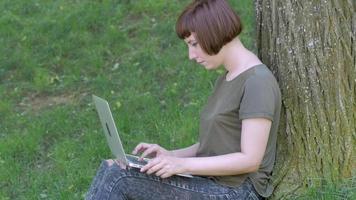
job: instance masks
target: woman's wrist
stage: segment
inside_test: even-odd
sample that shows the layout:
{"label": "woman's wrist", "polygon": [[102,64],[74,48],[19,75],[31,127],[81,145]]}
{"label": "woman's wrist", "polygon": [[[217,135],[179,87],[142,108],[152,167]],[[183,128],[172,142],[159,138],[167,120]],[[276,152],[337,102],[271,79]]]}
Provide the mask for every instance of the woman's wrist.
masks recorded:
{"label": "woman's wrist", "polygon": [[175,150],[169,150],[168,153],[168,155],[174,157],[178,157],[175,152]]}
{"label": "woman's wrist", "polygon": [[191,159],[193,158],[180,158],[181,160],[181,164],[182,172],[180,173],[187,174],[191,174]]}
{"label": "woman's wrist", "polygon": [[197,150],[199,146],[199,143],[197,143],[193,145],[192,146],[180,149],[171,150],[169,154],[171,155],[169,156],[178,157],[195,157],[196,155]]}

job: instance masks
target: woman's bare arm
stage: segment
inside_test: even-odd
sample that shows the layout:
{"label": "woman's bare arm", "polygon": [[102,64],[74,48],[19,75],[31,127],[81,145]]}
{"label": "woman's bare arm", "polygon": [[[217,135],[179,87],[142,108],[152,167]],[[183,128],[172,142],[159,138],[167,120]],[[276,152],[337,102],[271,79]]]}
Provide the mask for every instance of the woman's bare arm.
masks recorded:
{"label": "woman's bare arm", "polygon": [[185,148],[174,150],[171,151],[172,155],[172,156],[179,157],[195,157],[198,149],[199,147],[199,143],[196,143],[191,146]]}

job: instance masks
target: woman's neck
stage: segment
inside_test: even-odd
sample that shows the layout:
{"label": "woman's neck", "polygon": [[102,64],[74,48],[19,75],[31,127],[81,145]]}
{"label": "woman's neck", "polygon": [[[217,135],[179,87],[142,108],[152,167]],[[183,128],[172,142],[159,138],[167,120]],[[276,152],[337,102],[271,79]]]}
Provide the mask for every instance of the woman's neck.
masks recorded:
{"label": "woman's neck", "polygon": [[262,63],[258,58],[257,56],[247,49],[244,46],[239,39],[240,38],[237,38],[232,41],[223,47],[223,57],[224,61],[223,64],[225,68],[228,72],[226,76],[226,80],[231,80],[246,70],[254,66]]}

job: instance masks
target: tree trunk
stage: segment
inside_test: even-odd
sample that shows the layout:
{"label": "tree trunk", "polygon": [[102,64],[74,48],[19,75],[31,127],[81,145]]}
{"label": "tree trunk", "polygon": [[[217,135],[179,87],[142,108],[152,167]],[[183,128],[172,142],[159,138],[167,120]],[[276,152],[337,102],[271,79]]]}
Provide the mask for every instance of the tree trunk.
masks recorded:
{"label": "tree trunk", "polygon": [[353,171],[356,167],[354,157],[356,130],[356,90],[355,39],[356,25],[355,4],[354,0],[312,0],[308,1],[288,0],[255,0],[257,23],[257,44],[259,55],[263,62],[269,66],[275,74],[279,82],[283,98],[283,110],[279,134],[277,158],[274,177],[275,191],[273,196],[277,199],[300,193],[304,188],[314,186],[318,187],[325,182],[335,184],[343,179],[352,177]]}

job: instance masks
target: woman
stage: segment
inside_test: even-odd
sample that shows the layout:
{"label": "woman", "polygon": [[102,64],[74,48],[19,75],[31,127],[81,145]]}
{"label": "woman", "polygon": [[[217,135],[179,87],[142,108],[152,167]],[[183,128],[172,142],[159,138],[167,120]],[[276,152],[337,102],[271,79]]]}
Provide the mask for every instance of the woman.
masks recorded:
{"label": "woman", "polygon": [[[140,143],[134,150],[134,154],[142,153],[142,157],[153,155],[153,159],[141,169],[127,169],[123,165],[112,160],[104,161],[99,169],[90,189],[87,195],[87,199],[259,199],[270,196],[272,192],[271,175],[275,159],[277,131],[281,103],[280,90],[274,77],[267,67],[251,52],[244,47],[238,37],[242,29],[239,18],[225,0],[194,0],[181,14],[176,25],[176,31],[179,37],[184,40],[188,47],[189,59],[193,60],[210,70],[216,69],[222,66],[226,69],[226,73],[217,79],[214,90],[201,113],[199,142],[191,146],[183,149],[169,151],[155,144]],[[194,179],[173,175],[186,173],[194,175]]]}

